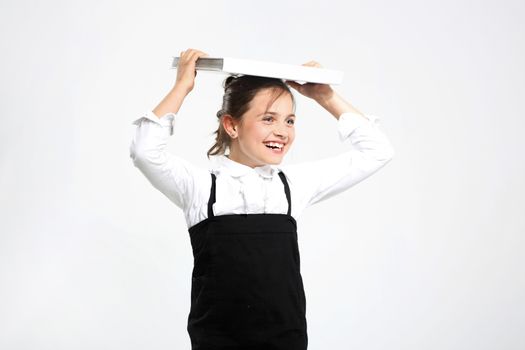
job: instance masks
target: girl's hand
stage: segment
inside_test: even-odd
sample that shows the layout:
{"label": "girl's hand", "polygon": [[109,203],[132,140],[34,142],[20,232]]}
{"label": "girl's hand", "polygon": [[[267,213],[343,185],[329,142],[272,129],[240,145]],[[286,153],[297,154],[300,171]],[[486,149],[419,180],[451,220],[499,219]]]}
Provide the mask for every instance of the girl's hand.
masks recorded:
{"label": "girl's hand", "polygon": [[189,93],[194,87],[194,82],[197,72],[195,68],[196,64],[196,60],[200,57],[208,57],[209,55],[201,51],[194,49],[189,49],[185,51],[181,51],[180,57],[177,66],[177,74],[175,86],[181,88]]}
{"label": "girl's hand", "polygon": [[[306,83],[302,85],[296,82],[287,80],[285,82],[300,93],[305,96],[313,99],[318,102],[329,99],[333,94],[333,90],[329,84],[311,83]],[[306,66],[322,68],[322,67],[318,62],[314,61],[310,61],[301,65]]]}

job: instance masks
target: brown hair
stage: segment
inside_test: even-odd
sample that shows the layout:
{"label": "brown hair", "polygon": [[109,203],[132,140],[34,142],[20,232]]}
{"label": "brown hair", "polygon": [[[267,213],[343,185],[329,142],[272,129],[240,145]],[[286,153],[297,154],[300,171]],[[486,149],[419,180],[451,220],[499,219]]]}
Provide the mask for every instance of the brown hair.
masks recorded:
{"label": "brown hair", "polygon": [[227,114],[242,123],[242,118],[245,113],[250,107],[250,103],[258,92],[264,89],[271,89],[274,93],[274,97],[269,103],[266,110],[284,93],[289,93],[292,99],[293,108],[295,113],[295,99],[290,89],[282,79],[247,75],[230,75],[223,82],[224,91],[222,108],[216,113],[219,123],[218,129],[212,134],[216,134],[216,139],[214,145],[208,150],[207,154],[208,158],[212,155],[222,155],[231,144],[231,139],[222,124],[222,116]]}

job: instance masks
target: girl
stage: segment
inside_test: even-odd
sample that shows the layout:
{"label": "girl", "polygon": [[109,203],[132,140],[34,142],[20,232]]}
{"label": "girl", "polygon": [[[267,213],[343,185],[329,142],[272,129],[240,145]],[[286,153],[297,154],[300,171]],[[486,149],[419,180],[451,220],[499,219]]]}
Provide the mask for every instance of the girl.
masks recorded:
{"label": "girl", "polygon": [[[209,55],[199,50],[189,49],[181,52],[176,81],[172,89],[153,111],[149,111],[132,123],[138,126],[129,151],[134,164],[152,184],[184,212],[193,249],[194,263],[192,275],[191,304],[187,327],[193,350],[214,349],[262,349],[303,350],[307,348],[306,301],[300,267],[296,220],[305,208],[342,192],[376,172],[392,159],[394,151],[386,136],[378,129],[378,117],[362,114],[325,84],[308,83],[303,85],[278,79],[245,75],[226,77],[222,108],[216,113],[219,120],[215,143],[207,153],[211,161],[209,169],[198,168],[179,156],[165,151],[168,140],[173,133],[173,122],[185,97],[193,90],[196,73],[195,66],[196,59]],[[334,157],[316,161],[284,166],[279,165],[292,145],[295,135],[294,124],[296,119],[294,98],[289,86],[317,102],[336,118],[340,139],[351,141],[353,149]],[[316,61],[309,61],[305,66],[321,67]]]}

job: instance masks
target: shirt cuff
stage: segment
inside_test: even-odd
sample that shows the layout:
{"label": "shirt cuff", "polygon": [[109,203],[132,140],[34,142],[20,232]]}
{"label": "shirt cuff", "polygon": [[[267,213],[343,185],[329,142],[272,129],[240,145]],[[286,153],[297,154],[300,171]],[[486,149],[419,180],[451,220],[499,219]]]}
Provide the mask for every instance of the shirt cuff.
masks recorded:
{"label": "shirt cuff", "polygon": [[170,135],[173,135],[173,127],[175,116],[178,114],[172,112],[168,113],[167,113],[160,118],[156,116],[153,112],[154,111],[146,111],[142,116],[132,122],[133,125],[137,125],[137,126],[141,124],[143,120],[147,119],[162,126],[163,127],[169,127],[170,129]]}
{"label": "shirt cuff", "polygon": [[356,113],[350,112],[346,112],[341,114],[338,120],[338,128],[340,140],[343,141],[347,139],[352,133],[355,129],[361,126],[368,125],[374,125],[379,124],[381,120],[378,116],[369,114],[365,114],[365,118],[361,115]]}

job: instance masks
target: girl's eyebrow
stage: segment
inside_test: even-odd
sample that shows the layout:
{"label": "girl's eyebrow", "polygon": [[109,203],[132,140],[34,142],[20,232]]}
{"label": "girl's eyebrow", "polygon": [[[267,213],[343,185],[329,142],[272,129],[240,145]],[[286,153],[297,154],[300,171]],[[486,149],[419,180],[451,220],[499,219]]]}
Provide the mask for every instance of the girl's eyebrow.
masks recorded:
{"label": "girl's eyebrow", "polygon": [[[274,112],[264,112],[260,114],[259,115],[259,116],[264,114],[279,115],[278,113]],[[296,117],[295,114],[291,113],[293,114],[289,114],[288,117],[292,116]]]}

